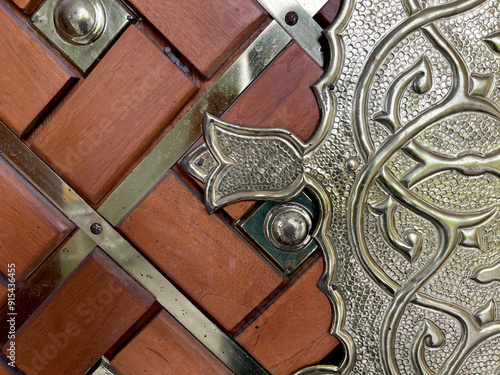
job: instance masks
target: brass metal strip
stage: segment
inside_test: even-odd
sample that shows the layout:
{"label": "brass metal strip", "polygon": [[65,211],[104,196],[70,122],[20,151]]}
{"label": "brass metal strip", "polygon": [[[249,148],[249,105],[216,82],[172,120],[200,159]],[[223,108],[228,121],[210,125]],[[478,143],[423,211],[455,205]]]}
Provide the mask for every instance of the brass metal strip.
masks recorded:
{"label": "brass metal strip", "polygon": [[[8,129],[6,125],[0,122],[0,149],[3,157],[74,223],[93,241],[87,241],[89,253],[97,245],[142,286],[155,297],[158,302],[194,336],[225,364],[229,368],[237,374],[246,375],[269,374],[234,341],[220,329],[198,309],[159,271],[117,232],[112,226],[93,209],[13,133]],[[90,228],[97,223],[103,230],[98,234],[94,234]]]}
{"label": "brass metal strip", "polygon": [[309,15],[313,16],[317,13],[325,6],[328,1],[329,0],[296,0]]}
{"label": "brass metal strip", "polygon": [[118,370],[117,370],[111,365],[109,360],[105,357],[103,356],[98,362],[98,363],[91,368],[85,375],[121,375]]}
{"label": "brass metal strip", "polygon": [[[286,31],[293,39],[316,63],[322,67],[324,66],[324,57],[319,39],[323,36],[322,32],[323,30],[312,17],[320,9],[314,8],[320,5],[320,2],[311,3],[306,1],[307,10],[302,7],[299,0],[257,0],[261,6],[269,12],[273,17]],[[326,1],[323,2],[323,6],[326,2]]]}
{"label": "brass metal strip", "polygon": [[203,115],[205,111],[219,117],[257,77],[284,48],[291,40],[290,36],[273,20],[267,27],[200,99],[190,110],[114,191],[98,210],[111,224],[116,225],[148,192],[182,156],[199,138],[202,134]]}

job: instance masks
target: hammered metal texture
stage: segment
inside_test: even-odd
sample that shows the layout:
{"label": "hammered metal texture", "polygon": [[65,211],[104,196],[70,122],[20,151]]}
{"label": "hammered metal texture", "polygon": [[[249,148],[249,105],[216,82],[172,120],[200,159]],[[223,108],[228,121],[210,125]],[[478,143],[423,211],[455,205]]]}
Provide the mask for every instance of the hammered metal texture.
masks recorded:
{"label": "hammered metal texture", "polygon": [[[330,66],[314,88],[322,116],[317,133],[306,145],[292,135],[276,129],[264,132],[230,124],[208,117],[205,124],[206,142],[218,165],[207,176],[207,207],[210,211],[225,204],[244,199],[288,200],[306,187],[316,192],[324,217],[313,234],[322,246],[326,262],[325,273],[319,285],[331,300],[334,312],[332,333],[343,342],[347,355],[341,366],[315,366],[301,370],[296,374],[497,374],[500,370],[500,316],[496,309],[500,299],[499,205],[500,187],[500,5],[499,1],[469,0],[444,1],[394,0],[390,1],[346,0],[337,21],[325,31],[330,47]],[[270,146],[279,148],[269,160]],[[250,160],[267,162],[259,165],[250,164]],[[231,175],[231,184],[220,183]]]}

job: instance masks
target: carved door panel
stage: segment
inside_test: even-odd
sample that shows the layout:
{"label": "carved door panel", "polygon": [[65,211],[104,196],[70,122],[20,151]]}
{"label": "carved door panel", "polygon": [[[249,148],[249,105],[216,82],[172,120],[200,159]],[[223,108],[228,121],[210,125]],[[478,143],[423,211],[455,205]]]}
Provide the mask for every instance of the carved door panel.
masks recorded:
{"label": "carved door panel", "polygon": [[13,374],[383,374],[497,374],[500,370],[499,286],[498,213],[498,161],[500,14],[498,2],[490,0],[420,1],[344,1],[340,9],[337,1],[162,1],[133,0],[127,5],[108,0],[26,2],[1,0],[0,96],[1,188],[0,285],[3,352],[0,373]]}

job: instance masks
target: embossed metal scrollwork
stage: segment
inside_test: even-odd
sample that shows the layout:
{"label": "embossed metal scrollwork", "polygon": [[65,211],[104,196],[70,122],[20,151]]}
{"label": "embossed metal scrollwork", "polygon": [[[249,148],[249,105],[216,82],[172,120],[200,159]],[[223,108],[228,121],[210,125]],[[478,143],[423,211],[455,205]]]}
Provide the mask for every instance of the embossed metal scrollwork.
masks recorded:
{"label": "embossed metal scrollwork", "polygon": [[[288,200],[307,187],[316,193],[322,209],[322,220],[313,235],[323,248],[326,266],[319,285],[332,302],[334,319],[331,332],[344,344],[347,355],[341,366],[314,366],[300,370],[295,374],[497,374],[500,361],[500,315],[496,309],[500,299],[500,217],[498,211],[500,195],[500,3],[492,0],[394,0],[390,1],[346,0],[335,22],[325,31],[330,47],[330,64],[314,90],[322,115],[316,134],[305,144],[282,129],[259,130],[228,124],[207,115],[205,123],[205,137],[208,148],[195,151],[196,160],[211,154],[210,167],[201,174],[206,183],[206,202],[209,212],[229,202],[246,199]],[[360,166],[353,172],[352,163]]]}

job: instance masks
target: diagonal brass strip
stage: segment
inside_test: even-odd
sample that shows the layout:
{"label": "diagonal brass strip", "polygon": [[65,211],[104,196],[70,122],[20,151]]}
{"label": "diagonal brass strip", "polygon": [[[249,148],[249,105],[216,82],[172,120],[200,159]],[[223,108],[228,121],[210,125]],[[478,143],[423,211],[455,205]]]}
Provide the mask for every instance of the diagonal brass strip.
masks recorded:
{"label": "diagonal brass strip", "polygon": [[297,0],[297,1],[301,6],[311,17],[315,15],[328,3],[328,0]]}
{"label": "diagonal brass strip", "polygon": [[[119,265],[151,294],[173,316],[194,336],[236,374],[248,375],[269,374],[260,365],[188,300],[174,285],[116,231],[114,227],[105,220],[95,211],[72,189],[16,136],[7,126],[0,122],[0,150],[3,157],[73,222],[92,240],[87,242],[89,252],[97,245],[103,250]],[[90,228],[93,223],[99,223],[102,227],[102,232],[96,235],[91,232]],[[76,234],[72,239],[80,235]]]}
{"label": "diagonal brass strip", "polygon": [[[301,48],[320,66],[324,67],[324,57],[319,40],[322,36],[322,29],[312,17],[320,9],[314,8],[321,5],[320,2],[308,3],[307,9],[304,9],[300,0],[257,0],[261,6],[269,12],[272,16],[286,31]],[[287,22],[288,15],[294,12],[294,17]],[[323,1],[324,6],[327,1]]]}
{"label": "diagonal brass strip", "polygon": [[98,211],[113,225],[117,224],[148,192],[182,156],[199,138],[202,134],[203,115],[205,111],[219,117],[286,46],[291,40],[290,36],[273,20],[267,27],[200,99],[190,110],[116,189],[101,206]]}

